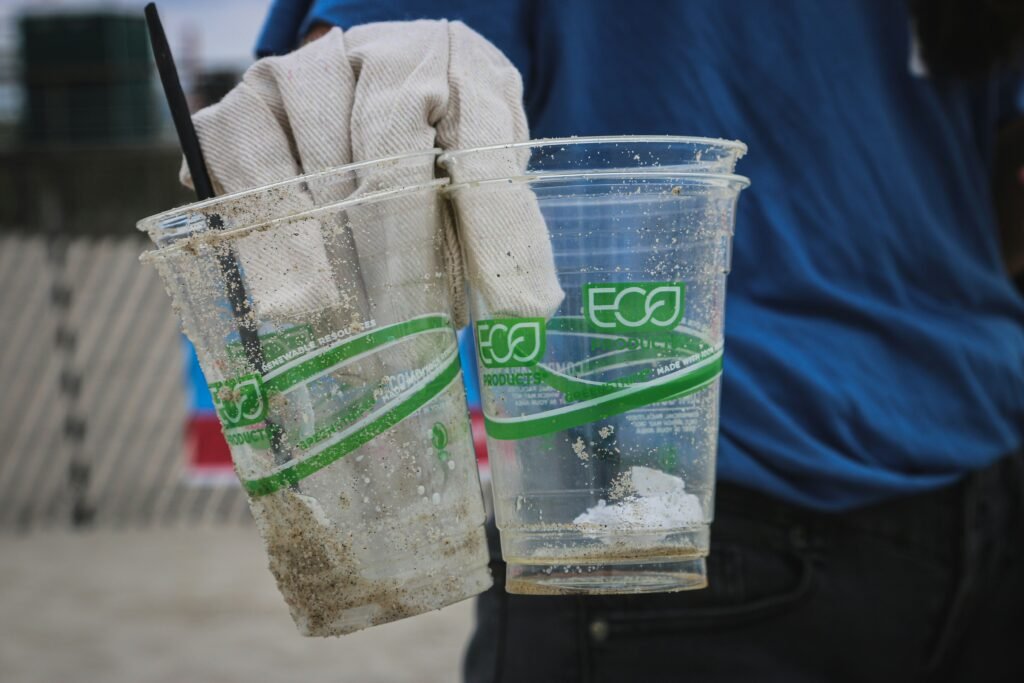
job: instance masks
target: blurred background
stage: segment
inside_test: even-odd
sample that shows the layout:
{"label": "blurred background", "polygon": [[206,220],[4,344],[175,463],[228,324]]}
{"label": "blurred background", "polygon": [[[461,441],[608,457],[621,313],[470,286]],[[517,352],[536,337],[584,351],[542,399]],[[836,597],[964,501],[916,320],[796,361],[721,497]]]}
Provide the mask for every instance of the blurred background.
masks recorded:
{"label": "blurred background", "polygon": [[[148,241],[133,228],[138,219],[191,200],[176,180],[180,157],[152,61],[140,0],[113,2],[4,0],[0,7],[0,375],[6,379],[0,406],[0,681],[410,681],[455,681],[471,622],[471,602],[336,640],[314,640],[298,637],[274,584],[194,356],[183,339],[156,273],[137,262]],[[269,0],[166,0],[158,5],[193,110],[219,100],[252,61],[251,52]]]}

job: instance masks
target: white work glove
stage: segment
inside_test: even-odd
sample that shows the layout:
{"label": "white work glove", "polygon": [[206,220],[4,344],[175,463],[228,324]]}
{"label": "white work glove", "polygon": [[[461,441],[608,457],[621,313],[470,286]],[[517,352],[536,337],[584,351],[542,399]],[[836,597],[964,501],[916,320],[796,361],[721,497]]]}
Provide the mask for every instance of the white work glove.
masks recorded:
{"label": "white work glove", "polygon": [[[366,24],[343,32],[337,28],[291,54],[259,60],[223,100],[193,117],[217,193],[238,191],[343,164],[433,148],[455,149],[528,139],[519,73],[497,48],[460,22],[419,21]],[[364,207],[377,218],[354,214],[352,234],[362,282],[342,282],[339,292],[316,220],[273,234],[256,233],[237,241],[236,247],[259,318],[287,316],[353,301],[369,304],[371,317],[392,321],[423,313],[424,283],[442,267],[448,272],[453,316],[458,327],[466,323],[463,272],[495,315],[550,317],[565,296],[558,283],[547,230],[532,192],[526,186],[488,194],[490,201],[459,206],[459,235],[447,219],[443,228],[443,265],[430,250],[402,247],[422,242],[424,236],[405,233],[420,227],[388,222],[386,205]],[[339,196],[314,198],[319,203],[344,199],[346,194],[425,182],[432,177],[410,177],[407,168],[360,179],[358,188],[343,188]],[[518,175],[525,170],[526,156],[513,165],[502,155],[487,155],[490,168],[455,169],[453,180]],[[313,197],[294,196],[295,210],[313,207]],[[186,167],[181,178],[189,185]]]}

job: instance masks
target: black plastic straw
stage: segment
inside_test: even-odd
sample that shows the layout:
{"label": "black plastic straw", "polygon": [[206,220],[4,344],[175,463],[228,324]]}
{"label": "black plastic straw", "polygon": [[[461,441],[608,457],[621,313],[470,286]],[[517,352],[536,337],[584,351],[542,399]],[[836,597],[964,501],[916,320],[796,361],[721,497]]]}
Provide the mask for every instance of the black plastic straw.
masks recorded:
{"label": "black plastic straw", "polygon": [[[192,121],[187,102],[161,21],[155,3],[145,5],[145,14],[155,61],[183,154],[190,172],[198,200],[213,198],[215,194],[196,131]],[[262,376],[265,368],[262,350],[255,321],[246,293],[236,257],[232,250],[218,254],[219,266],[225,280],[227,295],[238,330],[242,347],[249,365]],[[276,461],[280,463],[288,460],[281,442],[281,432],[279,427],[268,420],[267,427]],[[216,227],[223,227],[215,215],[210,217],[210,222]]]}
{"label": "black plastic straw", "polygon": [[187,102],[161,21],[155,3],[150,3],[145,6],[145,14],[155,61],[182,150],[192,178],[198,200],[213,198],[215,194],[189,110]]}

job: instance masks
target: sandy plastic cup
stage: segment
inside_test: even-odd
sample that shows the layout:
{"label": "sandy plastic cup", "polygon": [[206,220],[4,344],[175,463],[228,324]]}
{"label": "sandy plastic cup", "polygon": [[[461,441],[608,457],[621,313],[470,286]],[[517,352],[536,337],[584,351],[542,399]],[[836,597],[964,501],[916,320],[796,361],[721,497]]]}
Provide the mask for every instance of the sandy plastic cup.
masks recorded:
{"label": "sandy plastic cup", "polygon": [[434,177],[436,161],[440,149],[413,152],[380,159],[355,163],[297,176],[278,182],[193,203],[144,218],[137,223],[137,228],[146,233],[158,248],[163,248],[207,231],[225,231],[263,223],[297,214],[321,206],[400,187],[419,184]]}
{"label": "sandy plastic cup", "polygon": [[[452,320],[449,316],[449,290],[444,262],[442,180],[362,193],[333,203],[307,198],[315,207],[291,214],[275,206],[274,196],[310,191],[310,177],[244,194],[191,206],[140,223],[142,229],[191,223],[200,229],[170,237],[156,234],[159,247],[142,257],[157,268],[201,363],[240,478],[267,549],[271,568],[300,633],[318,636],[339,635],[432,610],[478,594],[490,586],[482,500]],[[326,259],[323,273],[307,266],[294,270],[280,254],[285,251],[315,251]],[[311,180],[321,186],[352,181],[351,169],[338,169]],[[286,215],[252,224],[249,217],[269,213]],[[231,229],[209,229],[228,219],[237,221]],[[239,291],[246,294],[241,316],[236,302]],[[256,333],[243,342],[245,326]]]}
{"label": "sandy plastic cup", "polygon": [[[491,193],[532,193],[548,227],[558,278],[566,298],[551,318],[521,318],[490,310],[482,295],[470,293],[496,514],[507,571],[507,591],[520,594],[639,593],[704,588],[712,517],[726,282],[737,197],[750,181],[729,172],[746,147],[736,142],[614,138],[554,141],[481,150],[484,155],[504,153],[521,169],[520,175],[462,183],[447,189],[453,201],[485,206]],[[441,164],[472,171],[476,150],[442,154]],[[717,173],[709,173],[692,154],[698,148],[715,159]]]}

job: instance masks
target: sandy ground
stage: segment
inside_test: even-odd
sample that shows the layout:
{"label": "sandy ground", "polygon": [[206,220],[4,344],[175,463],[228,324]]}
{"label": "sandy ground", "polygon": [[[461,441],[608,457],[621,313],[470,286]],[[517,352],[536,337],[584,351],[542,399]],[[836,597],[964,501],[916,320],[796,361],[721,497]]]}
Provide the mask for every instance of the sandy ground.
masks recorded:
{"label": "sandy ground", "polygon": [[71,533],[44,531],[25,536],[0,535],[0,681],[15,683],[92,682],[295,682],[421,683],[458,681],[462,652],[472,624],[472,600],[435,612],[337,639],[300,638],[272,581],[255,528],[235,528]]}

